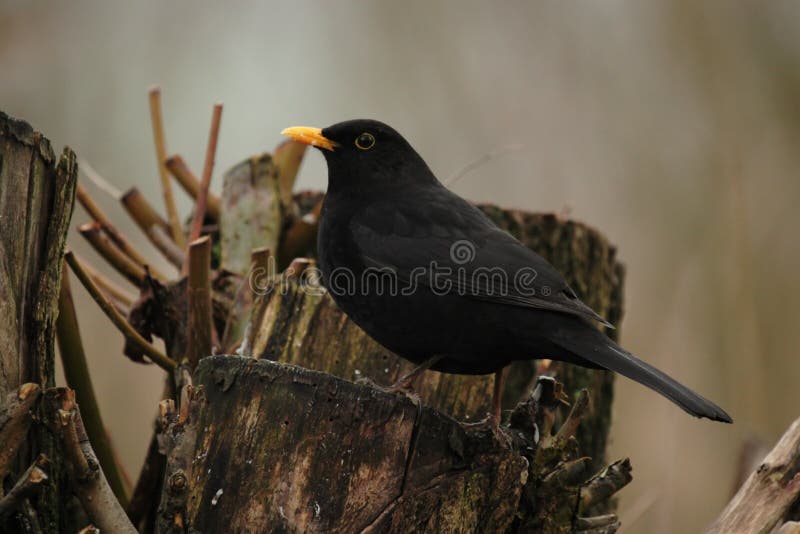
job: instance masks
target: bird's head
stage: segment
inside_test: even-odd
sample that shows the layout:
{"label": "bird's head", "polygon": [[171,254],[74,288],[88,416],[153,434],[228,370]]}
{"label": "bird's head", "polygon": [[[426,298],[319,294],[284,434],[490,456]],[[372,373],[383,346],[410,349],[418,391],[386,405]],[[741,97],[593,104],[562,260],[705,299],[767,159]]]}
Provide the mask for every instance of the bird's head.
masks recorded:
{"label": "bird's head", "polygon": [[295,127],[287,128],[281,133],[294,140],[314,147],[320,150],[326,158],[329,171],[329,188],[363,188],[380,187],[386,184],[401,185],[415,183],[423,183],[436,180],[424,161],[404,138],[395,130],[386,124],[373,120],[360,119],[341,122],[323,129],[310,127]]}

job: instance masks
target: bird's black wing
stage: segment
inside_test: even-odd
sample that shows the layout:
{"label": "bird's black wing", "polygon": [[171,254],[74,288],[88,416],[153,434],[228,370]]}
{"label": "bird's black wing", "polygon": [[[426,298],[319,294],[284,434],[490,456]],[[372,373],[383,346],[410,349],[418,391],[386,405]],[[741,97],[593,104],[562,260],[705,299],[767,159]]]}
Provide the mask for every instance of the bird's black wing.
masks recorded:
{"label": "bird's black wing", "polygon": [[393,198],[372,202],[355,214],[350,223],[351,234],[366,266],[392,269],[401,281],[424,285],[436,291],[459,294],[466,297],[517,306],[548,310],[572,314],[612,326],[580,300],[563,278],[546,260],[492,223],[481,211],[442,187],[431,187],[407,196],[402,193]]}

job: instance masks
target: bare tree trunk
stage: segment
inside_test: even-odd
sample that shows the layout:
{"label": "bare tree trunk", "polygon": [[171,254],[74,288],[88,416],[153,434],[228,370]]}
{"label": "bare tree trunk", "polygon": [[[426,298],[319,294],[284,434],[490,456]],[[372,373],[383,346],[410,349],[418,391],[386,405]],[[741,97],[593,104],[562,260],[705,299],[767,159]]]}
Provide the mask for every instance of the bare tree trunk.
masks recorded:
{"label": "bare tree trunk", "polygon": [[[0,111],[0,282],[0,399],[4,399],[24,383],[36,383],[43,389],[54,386],[54,340],[63,253],[74,200],[77,171],[75,154],[67,147],[57,159],[49,141],[24,122],[12,119]],[[11,475],[20,475],[43,452],[52,462],[49,484],[44,485],[35,502],[35,520],[44,531],[58,531],[64,524],[64,503],[69,494],[57,491],[64,480],[53,438],[42,425],[34,425],[23,444]],[[28,521],[32,518],[11,517],[7,522],[8,527],[15,520]],[[37,415],[44,416],[40,408]]]}

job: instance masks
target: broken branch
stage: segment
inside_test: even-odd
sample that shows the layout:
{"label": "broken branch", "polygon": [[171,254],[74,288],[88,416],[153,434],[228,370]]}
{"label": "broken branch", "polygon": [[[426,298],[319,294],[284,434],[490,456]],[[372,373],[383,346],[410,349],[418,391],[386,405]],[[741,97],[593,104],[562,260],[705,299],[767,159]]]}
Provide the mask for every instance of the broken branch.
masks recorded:
{"label": "broken branch", "polygon": [[98,223],[87,223],[79,227],[78,231],[92,246],[98,254],[102,257],[122,275],[135,286],[139,287],[144,279],[145,275],[145,268],[133,261],[116,246],[102,230]]}
{"label": "broken branch", "polygon": [[101,531],[108,532],[136,534],[134,528],[111,489],[101,468],[99,462],[86,434],[73,390],[66,388],[55,388],[48,391],[51,409],[50,424],[56,434],[60,436],[75,492],[87,514]]}
{"label": "broken branch", "polygon": [[148,261],[113,224],[85,189],[79,184],[77,184],[76,196],[78,200],[90,216],[99,224],[102,229],[109,237],[114,244],[133,261],[141,266],[148,265]]}
{"label": "broken branch", "polygon": [[170,371],[176,367],[176,363],[168,357],[141,336],[127,321],[106,298],[88,274],[74,254],[68,250],[65,254],[65,260],[83,285],[101,309],[125,337],[161,368]]}
{"label": "broken branch", "polygon": [[156,211],[136,187],[133,187],[120,197],[120,201],[127,212],[145,234],[147,235],[150,229],[153,225],[157,225],[164,229],[165,232],[170,232],[169,225]]}

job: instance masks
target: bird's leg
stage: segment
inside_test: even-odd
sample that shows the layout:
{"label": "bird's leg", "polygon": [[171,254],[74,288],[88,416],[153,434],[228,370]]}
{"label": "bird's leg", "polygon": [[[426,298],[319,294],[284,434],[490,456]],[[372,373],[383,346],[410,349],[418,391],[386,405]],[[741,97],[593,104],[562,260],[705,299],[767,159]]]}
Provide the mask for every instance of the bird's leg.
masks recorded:
{"label": "bird's leg", "polygon": [[491,412],[488,413],[486,418],[477,422],[463,425],[469,429],[478,430],[490,429],[496,436],[501,436],[500,425],[502,417],[502,396],[505,379],[505,375],[506,367],[494,373],[494,380],[492,402]]}
{"label": "bird's leg", "polygon": [[444,357],[440,355],[436,355],[425,361],[410,372],[399,379],[387,389],[390,391],[405,391],[410,389],[415,379],[426,370],[430,368],[441,360]]}
{"label": "bird's leg", "polygon": [[492,405],[492,411],[490,417],[495,428],[499,428],[502,415],[502,395],[505,382],[505,373],[506,367],[496,372],[494,377],[494,381]]}

